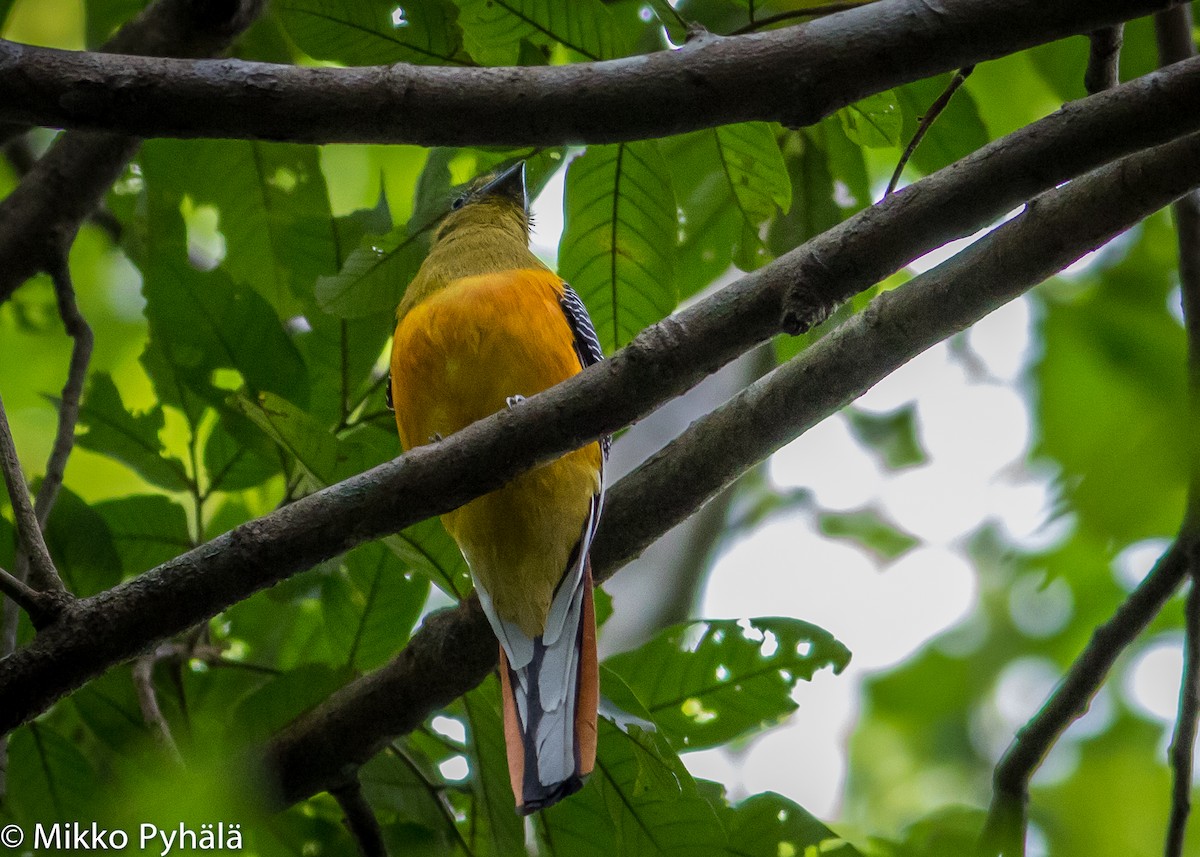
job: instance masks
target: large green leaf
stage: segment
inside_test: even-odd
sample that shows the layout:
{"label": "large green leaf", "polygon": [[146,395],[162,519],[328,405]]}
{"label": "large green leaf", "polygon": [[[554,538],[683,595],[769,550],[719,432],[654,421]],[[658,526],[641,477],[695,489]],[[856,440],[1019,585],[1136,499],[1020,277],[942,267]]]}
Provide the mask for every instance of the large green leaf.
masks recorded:
{"label": "large green leaf", "polygon": [[406,643],[429,593],[429,580],[413,575],[393,552],[378,542],[360,546],[343,558],[345,576],[329,576],[323,583],[322,607],[326,618],[326,627],[336,650],[345,653],[345,662],[351,669],[361,672],[380,667]]}
{"label": "large green leaf", "polygon": [[[962,87],[954,95],[943,111],[932,124],[912,155],[913,164],[923,173],[929,174],[966,156],[987,143],[990,139],[975,100],[968,87]],[[903,111],[903,140],[907,143],[915,134],[920,120],[942,93],[950,80],[950,75],[944,75],[908,84],[895,92]]]}
{"label": "large green leaf", "polygon": [[612,351],[622,346],[645,327],[667,316],[679,301],[675,281],[675,257],[679,224],[668,166],[653,141],[606,146],[594,146],[570,164],[566,178],[565,225],[559,248],[559,271],[586,302],[604,349]]}
{"label": "large green leaf", "polygon": [[524,849],[524,824],[514,810],[515,801],[510,784],[503,726],[499,681],[492,675],[482,685],[463,697],[462,706],[467,716],[469,749],[471,755],[474,822],[471,833],[472,850],[501,855],[522,853]]}
{"label": "large green leaf", "polygon": [[169,179],[158,180],[157,158],[146,161],[146,213],[137,225],[140,233],[129,239],[137,256],[139,238],[145,255],[142,261],[145,310],[157,354],[147,351],[148,365],[174,377],[157,386],[161,394],[173,384],[211,395],[211,375],[216,368],[235,369],[252,389],[272,391],[303,405],[309,396],[307,369],[289,335],[265,298],[251,288],[235,284],[222,268],[204,272],[189,264],[186,233],[179,207],[179,198]]}
{"label": "large green leaf", "polygon": [[435,221],[430,220],[417,224],[413,222],[395,227],[385,235],[366,235],[336,274],[320,277],[316,283],[315,292],[318,303],[325,312],[344,318],[356,318],[395,309],[409,282],[416,273],[428,249],[430,233]]}
{"label": "large green leaf", "polygon": [[829,666],[839,673],[850,660],[850,652],[828,632],[806,622],[788,618],[757,618],[749,620],[709,620],[672,626],[638,649],[607,659],[606,665],[621,676],[651,713],[656,723],[690,750],[723,744],[783,718],[797,707],[790,695],[798,680],[809,680],[818,669]]}
{"label": "large green leaf", "polygon": [[143,572],[179,555],[191,547],[186,511],[176,503],[163,495],[137,495],[99,502],[92,507],[105,521],[120,559],[123,572],[127,575]]}
{"label": "large green leaf", "polygon": [[180,199],[187,197],[194,206],[209,204],[216,208],[220,230],[225,240],[225,256],[220,266],[239,284],[249,285],[263,296],[284,319],[301,312],[303,299],[319,276],[332,274],[336,266],[337,250],[325,183],[315,147],[229,140],[156,140],[146,144],[141,157],[147,185]]}
{"label": "large green leaf", "polygon": [[591,60],[608,59],[623,55],[626,51],[622,34],[615,26],[610,12],[600,0],[574,0],[569,4],[548,0],[454,0],[460,9],[458,22],[463,31],[466,48],[477,61],[485,65],[515,65],[519,62],[521,40],[527,40],[538,45],[558,43]]}
{"label": "large green leaf", "polygon": [[117,389],[110,376],[104,373],[94,373],[79,414],[79,426],[83,431],[76,442],[82,447],[121,461],[151,483],[175,491],[186,490],[191,481],[182,462],[166,453],[158,436],[164,425],[163,407],[157,405],[144,413],[136,415],[126,410]]}
{"label": "large green leaf", "polygon": [[713,857],[726,854],[726,833],[709,802],[700,793],[695,782],[662,736],[631,725],[626,731],[601,718],[599,725],[599,747],[596,768],[583,791],[543,812],[544,835],[553,853],[559,857],[608,857],[615,854],[637,856]]}
{"label": "large green leaf", "polygon": [[69,590],[80,598],[94,595],[115,585],[120,581],[122,566],[115,547],[113,535],[102,515],[67,487],[63,486],[49,518],[45,530],[46,541],[57,566]]}
{"label": "large green leaf", "polygon": [[458,39],[445,0],[407,0],[402,4],[377,0],[281,0],[272,5],[288,33],[300,48],[316,59],[333,61],[348,65],[380,65],[401,62],[432,64],[457,64]]}
{"label": "large green leaf", "polygon": [[264,741],[301,714],[315,706],[339,688],[350,677],[348,673],[320,664],[311,663],[297,667],[272,678],[246,696],[232,713],[228,721],[237,731],[232,736],[237,742],[251,744]]}
{"label": "large green leaf", "polygon": [[101,786],[90,763],[73,741],[46,724],[33,722],[14,732],[9,738],[7,781],[9,786],[5,799],[6,808],[28,828],[37,823],[47,824],[62,820],[87,818],[90,806]]}
{"label": "large green leaf", "polygon": [[899,145],[904,122],[902,112],[895,93],[889,90],[866,97],[850,105],[838,114],[847,135],[853,142],[868,148],[885,148]]}
{"label": "large green leaf", "polygon": [[776,138],[776,132],[770,124],[763,122],[749,122],[719,127],[713,130],[722,170],[743,219],[742,236],[737,253],[739,265],[744,268],[755,268],[770,259],[760,237],[760,230],[778,209],[784,213],[790,209],[792,198],[791,180]]}

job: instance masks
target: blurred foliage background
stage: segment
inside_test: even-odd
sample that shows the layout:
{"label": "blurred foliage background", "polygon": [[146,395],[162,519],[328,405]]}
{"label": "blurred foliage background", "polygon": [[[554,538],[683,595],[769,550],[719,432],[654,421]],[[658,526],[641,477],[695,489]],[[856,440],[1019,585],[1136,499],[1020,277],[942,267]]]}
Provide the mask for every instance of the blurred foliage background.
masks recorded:
{"label": "blurred foliage background", "polygon": [[[731,272],[761,266],[877,199],[919,119],[949,80],[948,75],[881,93],[801,131],[755,122],[659,140],[567,150],[432,149],[398,146],[299,146],[240,141],[148,141],[106,201],[120,231],[85,226],[69,257],[75,285],[97,341],[76,450],[48,530],[49,545],[75,594],[93,595],[298,496],[395,456],[399,449],[383,398],[383,360],[394,308],[459,186],[486,170],[527,158],[533,190],[565,188],[558,269],[585,299],[608,352]],[[1153,549],[1177,530],[1185,492],[1185,353],[1171,219],[1158,214],[1069,279],[1043,285],[1033,296],[1034,356],[1018,381],[1035,419],[1029,465],[1051,475],[1060,535],[1034,552],[987,523],[963,540],[981,593],[970,616],[899,665],[868,678],[848,747],[850,771],[839,816],[820,820],[782,794],[739,795],[687,773],[685,750],[742,745],[792,715],[796,683],[825,668],[839,673],[852,655],[835,635],[795,617],[712,621],[643,630],[649,641],[604,663],[603,692],[626,714],[602,721],[599,767],[585,791],[525,826],[512,812],[493,678],[381,754],[362,771],[366,793],[394,854],[516,854],[531,836],[540,854],[933,855],[966,854],[979,831],[998,749],[978,740],[979,723],[995,719],[998,684],[1019,663],[1058,675],[1127,593],[1119,558]],[[233,607],[192,636],[161,647],[145,661],[175,749],[144,718],[131,665],[115,668],[13,735],[0,822],[96,821],[113,827],[239,822],[249,854],[355,854],[336,803],[325,794],[271,817],[254,812],[254,781],[231,762],[341,685],[395,656],[423,615],[469,590],[464,562],[435,520],[307,572]],[[293,64],[562,64],[667,48],[686,19],[723,34],[802,3],[613,0],[276,0],[234,49],[238,57]],[[1044,854],[1096,857],[1158,853],[1169,807],[1165,725],[1111,691],[1101,721],[1068,733],[1052,775],[1034,780],[1032,815]],[[1082,95],[1087,41],[1079,37],[979,66],[916,151],[905,179],[930,173]],[[48,279],[33,279],[0,308],[0,384],[27,472],[34,477],[50,449],[69,348]],[[71,49],[94,48],[144,5],[140,0],[0,0],[4,38]],[[823,518],[825,532],[890,558],[921,541],[871,508]],[[886,419],[859,419],[858,441],[893,468],[921,461],[920,424],[909,407]],[[741,533],[800,500],[759,473],[739,484],[726,523]],[[1126,28],[1123,80],[1157,66],[1152,27],[1143,20]],[[1068,604],[1061,622],[1023,623],[1016,591]],[[1178,647],[1183,613],[1176,599],[1153,624],[1146,639]],[[11,509],[0,520],[0,565],[12,567]],[[788,359],[834,323],[810,335],[776,343],[775,359]],[[0,160],[0,195],[20,178]],[[722,546],[722,531],[706,535],[701,556]],[[702,559],[692,571],[697,588],[711,564]],[[37,151],[53,138],[42,130],[30,136]],[[1139,650],[1118,664],[1115,688]]]}

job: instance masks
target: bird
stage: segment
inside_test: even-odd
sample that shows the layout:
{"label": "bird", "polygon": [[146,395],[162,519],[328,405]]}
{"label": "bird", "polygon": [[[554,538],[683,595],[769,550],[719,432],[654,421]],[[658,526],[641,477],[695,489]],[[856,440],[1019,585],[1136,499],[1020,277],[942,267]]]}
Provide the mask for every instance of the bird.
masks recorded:
{"label": "bird", "polygon": [[[595,765],[599,687],[590,549],[603,507],[605,466],[611,439],[606,437],[517,477],[504,486],[442,516],[442,523],[461,549],[486,616],[499,642],[499,671],[509,774],[518,813],[525,816],[550,806],[579,790]],[[436,228],[429,252],[398,304],[388,388],[402,446],[407,450],[441,439],[504,408],[519,408],[524,400],[563,381],[604,358],[596,332],[581,297],[529,250],[530,214],[523,160],[460,195]]]}

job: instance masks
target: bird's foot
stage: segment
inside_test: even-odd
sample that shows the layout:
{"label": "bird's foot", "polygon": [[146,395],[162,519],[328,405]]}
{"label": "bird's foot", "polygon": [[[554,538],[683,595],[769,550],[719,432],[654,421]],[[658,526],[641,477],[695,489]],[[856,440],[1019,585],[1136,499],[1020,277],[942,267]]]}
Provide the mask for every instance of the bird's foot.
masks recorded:
{"label": "bird's foot", "polygon": [[506,402],[509,409],[513,408],[519,403],[525,400],[525,397],[519,394],[507,397]]}
{"label": "bird's foot", "polygon": [[439,433],[435,433],[430,435],[428,439],[428,443],[434,443],[442,441],[443,437]]}

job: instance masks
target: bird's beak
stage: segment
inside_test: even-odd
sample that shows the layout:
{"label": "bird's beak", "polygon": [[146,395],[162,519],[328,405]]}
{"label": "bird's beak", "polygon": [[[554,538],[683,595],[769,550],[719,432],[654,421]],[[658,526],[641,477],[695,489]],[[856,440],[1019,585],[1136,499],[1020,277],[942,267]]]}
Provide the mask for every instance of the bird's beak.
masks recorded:
{"label": "bird's beak", "polygon": [[499,196],[509,199],[521,206],[524,211],[528,213],[528,203],[525,174],[525,161],[519,161],[496,177],[477,192],[476,197]]}

